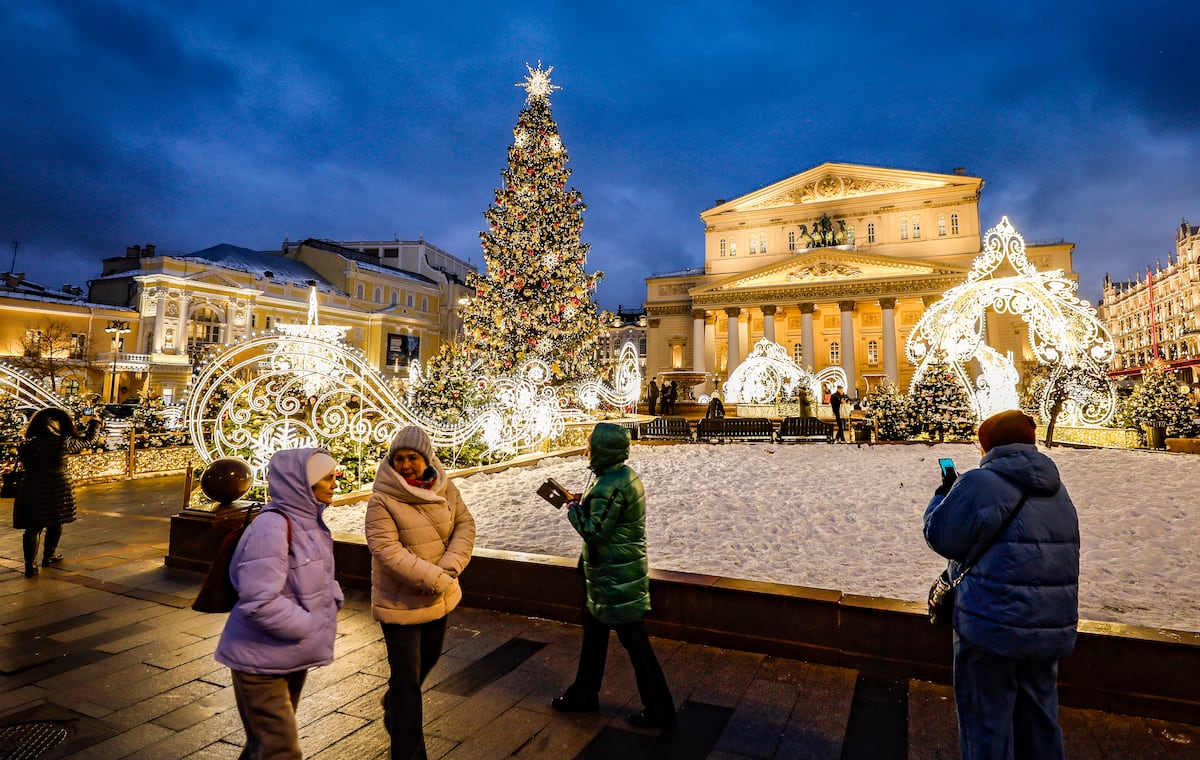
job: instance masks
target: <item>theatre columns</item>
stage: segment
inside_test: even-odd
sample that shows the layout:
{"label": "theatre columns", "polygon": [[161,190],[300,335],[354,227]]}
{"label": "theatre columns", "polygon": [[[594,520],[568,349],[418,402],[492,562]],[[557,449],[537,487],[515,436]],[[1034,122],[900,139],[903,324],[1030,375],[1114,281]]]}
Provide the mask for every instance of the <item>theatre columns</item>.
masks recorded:
{"label": "theatre columns", "polygon": [[776,332],[775,315],[777,312],[777,306],[773,305],[765,305],[760,307],[764,317],[763,326],[764,338],[772,342],[776,342]]}
{"label": "theatre columns", "polygon": [[813,316],[815,309],[815,304],[810,302],[803,302],[798,304],[801,313],[802,331],[802,360],[804,369],[815,370],[815,337],[813,321]]}
{"label": "theatre columns", "polygon": [[739,343],[741,331],[740,318],[741,309],[737,307],[729,307],[724,310],[728,318],[727,333],[728,338],[726,376],[730,375],[741,362],[741,351]]}
{"label": "theatre columns", "polygon": [[693,333],[692,342],[693,356],[692,363],[694,372],[706,372],[705,349],[705,324],[707,315],[705,311],[697,309],[692,311],[693,325]]}
{"label": "theatre columns", "polygon": [[840,312],[841,346],[840,364],[847,377],[847,387],[846,392],[854,396],[858,395],[857,380],[858,382],[853,319],[855,302],[851,300],[838,302]]}
{"label": "theatre columns", "polygon": [[878,300],[882,311],[883,355],[882,353],[884,371],[891,385],[897,385],[899,375],[897,337],[895,323],[895,314],[896,298],[882,298]]}

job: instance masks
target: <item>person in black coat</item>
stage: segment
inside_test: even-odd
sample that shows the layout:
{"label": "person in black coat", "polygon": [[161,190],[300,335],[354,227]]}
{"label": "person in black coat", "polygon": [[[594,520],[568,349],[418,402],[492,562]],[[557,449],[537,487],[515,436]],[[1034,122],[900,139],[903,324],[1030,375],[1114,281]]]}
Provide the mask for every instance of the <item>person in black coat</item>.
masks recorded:
{"label": "person in black coat", "polygon": [[45,530],[45,542],[41,565],[45,567],[62,561],[64,557],[56,552],[64,524],[75,521],[76,513],[73,491],[66,469],[66,456],[80,451],[94,444],[101,421],[88,415],[80,419],[87,424],[82,434],[77,430],[68,412],[60,408],[47,408],[35,413],[27,428],[25,440],[19,447],[18,456],[25,474],[13,506],[13,527],[23,531],[23,548],[26,578],[38,574],[37,556],[38,544]]}
{"label": "person in black coat", "polygon": [[659,387],[654,379],[651,379],[647,390],[648,408],[648,412],[650,416],[655,416],[660,392]]}

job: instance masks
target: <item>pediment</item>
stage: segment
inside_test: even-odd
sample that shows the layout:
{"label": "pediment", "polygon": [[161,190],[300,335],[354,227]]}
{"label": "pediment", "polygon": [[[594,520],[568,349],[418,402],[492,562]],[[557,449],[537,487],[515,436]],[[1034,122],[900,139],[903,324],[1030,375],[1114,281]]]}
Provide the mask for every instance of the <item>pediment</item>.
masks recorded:
{"label": "pediment", "polygon": [[222,271],[218,269],[208,269],[197,273],[189,275],[183,278],[192,283],[216,285],[226,287],[242,288],[244,285],[234,280]]}
{"label": "pediment", "polygon": [[834,282],[843,283],[888,280],[908,280],[950,275],[965,275],[971,267],[921,260],[865,254],[838,248],[821,248],[798,254],[783,261],[731,276],[690,290],[690,296],[726,293],[740,290],[797,286]]}
{"label": "pediment", "polygon": [[701,218],[745,211],[809,205],[870,196],[884,196],[961,186],[975,192],[982,182],[977,178],[955,174],[950,175],[849,164],[825,163],[715,207],[703,213]]}

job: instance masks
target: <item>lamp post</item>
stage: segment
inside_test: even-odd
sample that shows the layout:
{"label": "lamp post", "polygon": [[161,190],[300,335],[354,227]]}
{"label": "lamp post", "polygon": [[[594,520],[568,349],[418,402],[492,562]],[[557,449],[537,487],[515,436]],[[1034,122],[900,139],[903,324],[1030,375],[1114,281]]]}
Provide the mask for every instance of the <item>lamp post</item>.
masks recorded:
{"label": "lamp post", "polygon": [[122,341],[122,336],[127,333],[131,332],[128,321],[120,320],[110,320],[105,330],[111,337],[112,369],[112,383],[110,393],[110,403],[115,403],[117,384],[117,368],[118,350]]}

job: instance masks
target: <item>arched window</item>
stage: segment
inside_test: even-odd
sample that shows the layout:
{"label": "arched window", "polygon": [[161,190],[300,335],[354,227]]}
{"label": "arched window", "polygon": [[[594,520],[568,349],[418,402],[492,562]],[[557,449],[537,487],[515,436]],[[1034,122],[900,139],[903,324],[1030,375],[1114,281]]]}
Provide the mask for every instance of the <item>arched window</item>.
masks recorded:
{"label": "arched window", "polygon": [[946,218],[944,214],[942,214],[937,216],[937,235],[940,237],[946,236],[947,232]]}
{"label": "arched window", "polygon": [[752,255],[756,254],[758,251],[758,244],[756,239],[751,235],[749,242],[749,254]]}
{"label": "arched window", "polygon": [[768,252],[767,247],[767,241],[765,236],[760,236],[759,241],[759,248],[761,254],[765,254]]}
{"label": "arched window", "polygon": [[188,323],[188,349],[198,346],[222,342],[222,322],[220,316],[214,311],[207,307],[200,307],[193,312]]}
{"label": "arched window", "polygon": [[879,350],[878,341],[874,340],[870,340],[867,345],[867,355],[868,363],[873,365],[879,363]]}
{"label": "arched window", "polygon": [[829,353],[829,361],[831,365],[838,365],[840,362],[840,344],[836,341],[830,342]]}
{"label": "arched window", "polygon": [[793,230],[788,233],[788,251],[796,251],[796,234]]}
{"label": "arched window", "polygon": [[414,306],[414,296],[411,292],[406,295],[406,306],[410,308]]}
{"label": "arched window", "polygon": [[356,287],[356,298],[360,300],[364,300],[364,285],[360,283]]}
{"label": "arched window", "polygon": [[428,303],[429,305],[428,297],[423,297],[421,303],[421,311],[428,311],[429,308]]}
{"label": "arched window", "polygon": [[394,306],[398,304],[399,300],[399,294],[397,289],[391,289],[391,304]]}
{"label": "arched window", "polygon": [[732,257],[736,256],[737,252],[737,246],[736,241],[730,241],[729,250],[729,256]]}
{"label": "arched window", "polygon": [[793,359],[797,364],[801,364],[803,360],[803,346],[801,342],[798,342],[794,344],[792,349]]}
{"label": "arched window", "polygon": [[848,225],[846,228],[846,243],[851,246],[855,246],[855,229],[853,225]]}
{"label": "arched window", "polygon": [[727,256],[727,247],[726,240],[722,238],[719,242],[719,249],[721,258]]}
{"label": "arched window", "polygon": [[908,220],[901,220],[899,226],[899,236],[901,240],[908,240]]}
{"label": "arched window", "polygon": [[912,235],[913,239],[919,239],[921,236],[921,231],[920,218],[915,216],[912,220]]}
{"label": "arched window", "polygon": [[950,217],[950,227],[952,235],[959,235],[959,217],[957,213],[953,213]]}
{"label": "arched window", "polygon": [[875,223],[867,223],[867,240],[868,244],[873,244],[876,242],[875,227]]}
{"label": "arched window", "polygon": [[79,394],[81,387],[81,383],[77,378],[69,377],[62,382],[61,389],[62,395],[69,399],[73,398]]}
{"label": "arched window", "polygon": [[374,290],[374,303],[382,303],[382,288],[377,286]]}

